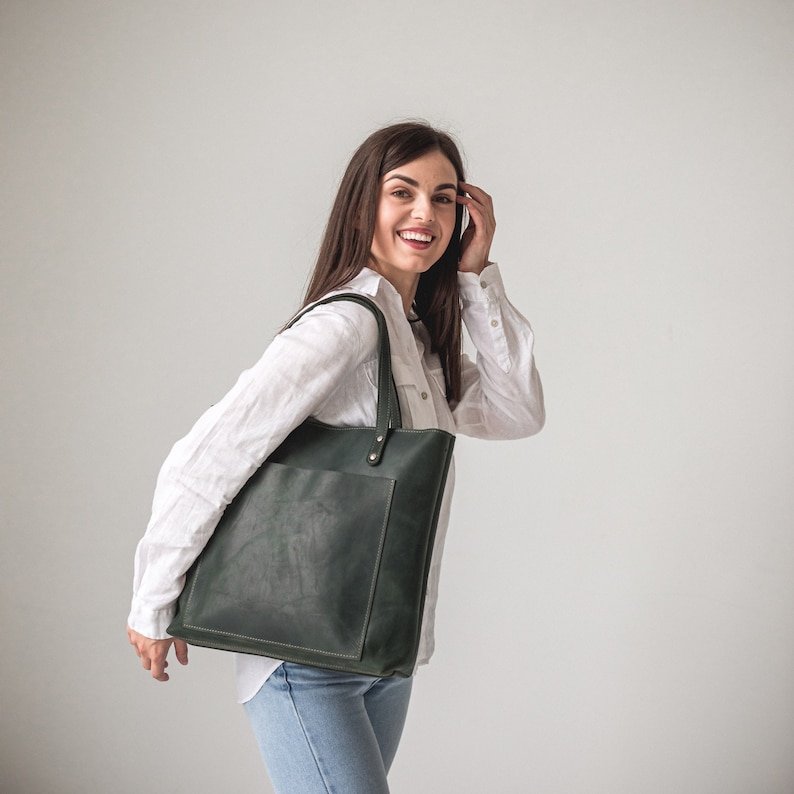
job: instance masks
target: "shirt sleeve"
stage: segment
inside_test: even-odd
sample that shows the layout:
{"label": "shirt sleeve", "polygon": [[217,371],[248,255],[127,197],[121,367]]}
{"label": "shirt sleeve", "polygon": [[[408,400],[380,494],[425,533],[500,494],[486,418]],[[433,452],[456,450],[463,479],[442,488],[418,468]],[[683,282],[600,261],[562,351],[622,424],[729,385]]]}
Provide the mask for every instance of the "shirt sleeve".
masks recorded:
{"label": "shirt sleeve", "polygon": [[537,433],[545,423],[545,411],[541,381],[534,360],[534,335],[530,324],[507,299],[498,265],[490,264],[480,274],[460,273],[459,278],[463,320],[477,352],[475,363],[464,354],[462,370],[462,396],[458,403],[451,406],[457,432],[475,437],[493,439],[517,439]]}
{"label": "shirt sleeve", "polygon": [[136,550],[133,595],[129,626],[153,640],[167,638],[166,628],[174,617],[176,601],[184,584],[184,576],[210,537],[228,504],[271,452],[306,418],[315,413],[353,371],[376,355],[377,323],[366,308],[347,302],[319,306],[274,339],[260,360],[242,374],[227,395],[203,414],[187,435],[173,446],[157,477],[151,519]]}

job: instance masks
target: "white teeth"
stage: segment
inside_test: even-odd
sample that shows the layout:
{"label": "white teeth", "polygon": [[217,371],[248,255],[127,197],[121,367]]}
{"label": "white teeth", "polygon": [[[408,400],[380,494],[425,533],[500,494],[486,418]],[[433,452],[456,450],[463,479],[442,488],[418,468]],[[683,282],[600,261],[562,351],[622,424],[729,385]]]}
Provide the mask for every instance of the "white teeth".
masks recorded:
{"label": "white teeth", "polygon": [[409,231],[401,232],[400,231],[399,236],[403,239],[429,243],[434,238],[429,234],[415,232]]}

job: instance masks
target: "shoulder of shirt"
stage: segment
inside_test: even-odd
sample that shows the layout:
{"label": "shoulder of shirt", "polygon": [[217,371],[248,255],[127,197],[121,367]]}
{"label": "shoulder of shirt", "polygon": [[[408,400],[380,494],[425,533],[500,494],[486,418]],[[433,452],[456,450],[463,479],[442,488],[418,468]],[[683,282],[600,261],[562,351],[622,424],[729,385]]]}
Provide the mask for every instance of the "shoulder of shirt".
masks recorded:
{"label": "shoulder of shirt", "polygon": [[[352,344],[354,339],[363,355],[368,355],[375,351],[378,339],[378,327],[374,314],[368,309],[357,302],[340,300],[321,304],[305,312],[292,328],[299,333],[305,331],[312,333],[320,333],[324,340]],[[379,274],[368,268],[364,268],[362,272],[344,286],[325,295],[318,303],[329,297],[348,293],[359,294],[372,300],[388,318],[396,309],[401,309],[401,302],[395,289]]]}
{"label": "shoulder of shirt", "polygon": [[[381,275],[366,266],[361,272],[344,286],[325,295],[321,301],[334,295],[357,294],[371,299],[386,317],[388,323],[396,318],[403,319],[402,301],[396,289]],[[366,324],[375,335],[377,327],[373,313],[367,308],[356,302],[339,300],[325,304],[322,308],[327,308],[342,316],[353,319],[359,324],[363,317],[369,316],[372,320]]]}

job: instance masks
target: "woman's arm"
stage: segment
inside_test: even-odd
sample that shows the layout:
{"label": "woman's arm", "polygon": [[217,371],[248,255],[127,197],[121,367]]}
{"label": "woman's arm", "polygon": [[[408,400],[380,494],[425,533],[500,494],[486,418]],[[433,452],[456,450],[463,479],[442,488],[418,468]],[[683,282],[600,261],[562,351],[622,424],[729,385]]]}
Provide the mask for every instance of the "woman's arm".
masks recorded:
{"label": "woman's arm", "polygon": [[482,438],[511,439],[526,437],[540,431],[545,421],[545,411],[541,381],[534,362],[534,335],[530,324],[507,299],[498,266],[491,263],[480,275],[460,274],[459,280],[463,309],[463,319],[477,351],[476,363],[464,356],[462,376],[462,398],[452,408],[457,430],[464,434]]}
{"label": "woman's arm", "polygon": [[459,277],[463,321],[477,350],[476,364],[464,355],[462,371],[462,397],[452,409],[458,432],[482,438],[519,438],[537,433],[546,421],[541,382],[534,363],[534,335],[528,322],[507,300],[498,266],[489,261],[490,250],[496,226],[492,197],[476,185],[461,182],[460,187],[468,194],[457,198],[469,211],[470,221],[462,237]]}
{"label": "woman's arm", "polygon": [[227,505],[266,458],[297,425],[316,411],[353,371],[375,355],[377,326],[369,310],[351,303],[336,303],[316,308],[289,329],[279,334],[256,365],[242,374],[229,393],[201,417],[188,434],[173,447],[158,476],[150,522],[136,552],[133,601],[128,623],[136,650],[143,651],[160,674],[164,673],[157,660],[166,657],[161,646],[142,646],[137,637],[168,642],[166,629],[173,618],[176,601],[183,586],[185,573],[206,544]]}

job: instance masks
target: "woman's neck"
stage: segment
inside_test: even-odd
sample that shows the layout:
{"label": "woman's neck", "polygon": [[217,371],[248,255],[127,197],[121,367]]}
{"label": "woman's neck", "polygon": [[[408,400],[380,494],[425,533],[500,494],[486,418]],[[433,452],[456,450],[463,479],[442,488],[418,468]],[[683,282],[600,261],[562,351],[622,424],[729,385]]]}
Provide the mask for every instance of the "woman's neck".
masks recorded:
{"label": "woman's neck", "polygon": [[405,315],[408,316],[412,308],[418,285],[420,274],[397,271],[392,271],[387,274],[382,271],[375,263],[370,263],[370,267],[377,272],[391,284],[399,294],[401,298]]}

